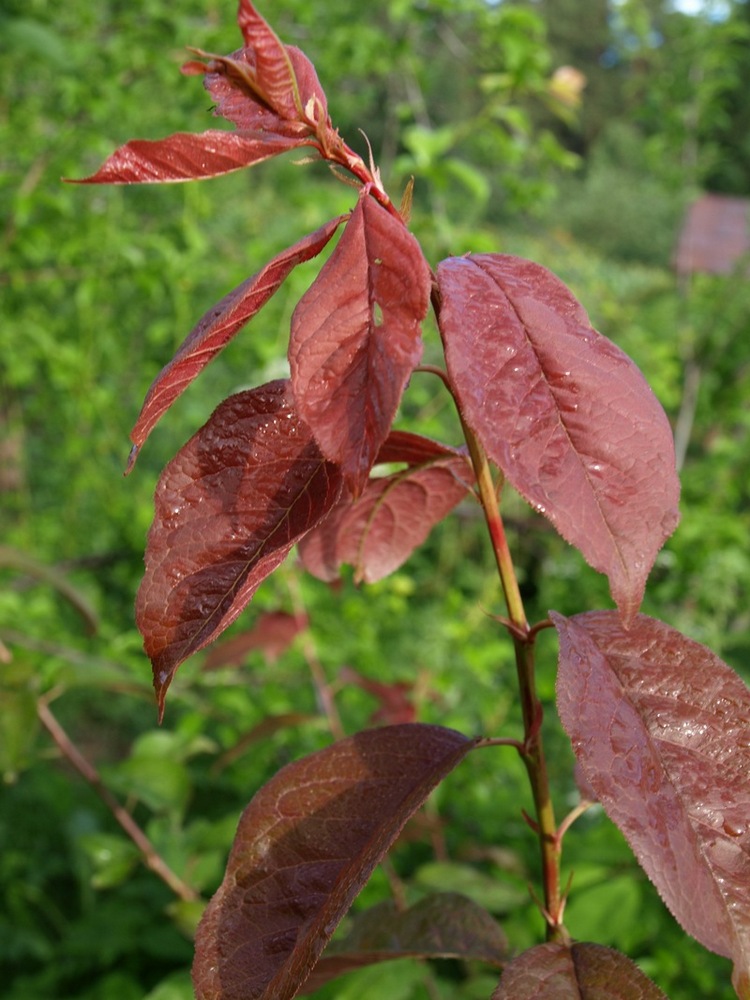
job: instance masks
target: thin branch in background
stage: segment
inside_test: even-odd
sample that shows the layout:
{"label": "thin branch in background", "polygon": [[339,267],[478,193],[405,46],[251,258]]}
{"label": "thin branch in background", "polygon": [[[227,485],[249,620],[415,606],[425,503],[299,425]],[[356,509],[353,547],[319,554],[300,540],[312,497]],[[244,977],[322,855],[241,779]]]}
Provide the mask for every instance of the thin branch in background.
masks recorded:
{"label": "thin branch in background", "polygon": [[24,649],[59,658],[75,666],[81,666],[99,672],[100,676],[106,675],[108,679],[108,690],[114,692],[127,693],[146,698],[151,702],[153,698],[153,691],[151,685],[139,681],[130,675],[124,665],[104,657],[92,656],[73,647],[25,634],[17,630],[2,628],[0,632],[0,643],[5,647],[19,646]]}
{"label": "thin branch in background", "polygon": [[91,786],[112,813],[118,823],[140,851],[145,865],[161,879],[182,900],[190,902],[200,899],[200,895],[171,870],[133,818],[108,789],[93,766],[80,752],[52,713],[46,701],[40,699],[37,704],[37,711],[40,720],[64,756]]}
{"label": "thin branch in background", "polygon": [[321,717],[295,712],[289,712],[276,715],[268,715],[226,751],[217,758],[211,768],[211,774],[215,776],[219,774],[249,751],[252,746],[264,739],[269,737],[279,730],[299,725]]}
{"label": "thin branch in background", "polygon": [[[314,642],[309,628],[305,628],[299,637],[302,653],[308,665],[319,705],[326,717],[330,731],[335,740],[340,740],[345,737],[346,733],[336,706],[332,690],[318,657]],[[295,616],[308,622],[309,618],[307,614],[296,574],[290,574],[288,581],[289,591],[292,599]]]}
{"label": "thin branch in background", "polygon": [[0,546],[0,567],[11,569],[26,575],[37,581],[52,587],[75,609],[83,621],[89,634],[94,634],[98,629],[98,615],[82,592],[70,582],[64,574],[54,567],[48,565],[21,551],[8,546]]}
{"label": "thin branch in background", "polygon": [[701,367],[694,361],[688,361],[685,367],[683,389],[679,412],[675,424],[674,430],[676,465],[678,472],[683,467],[692,431],[698,400],[701,377]]}

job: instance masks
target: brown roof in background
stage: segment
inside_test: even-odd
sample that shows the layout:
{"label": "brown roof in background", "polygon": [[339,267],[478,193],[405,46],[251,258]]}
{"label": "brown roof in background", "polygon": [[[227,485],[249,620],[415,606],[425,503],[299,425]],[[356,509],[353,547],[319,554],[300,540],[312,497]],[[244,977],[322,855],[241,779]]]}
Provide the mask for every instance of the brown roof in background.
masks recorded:
{"label": "brown roof in background", "polygon": [[730,274],[736,267],[740,258],[750,252],[750,229],[748,224],[750,199],[711,194],[705,194],[690,205],[679,239],[674,262],[678,274],[688,274],[696,272],[719,274]]}

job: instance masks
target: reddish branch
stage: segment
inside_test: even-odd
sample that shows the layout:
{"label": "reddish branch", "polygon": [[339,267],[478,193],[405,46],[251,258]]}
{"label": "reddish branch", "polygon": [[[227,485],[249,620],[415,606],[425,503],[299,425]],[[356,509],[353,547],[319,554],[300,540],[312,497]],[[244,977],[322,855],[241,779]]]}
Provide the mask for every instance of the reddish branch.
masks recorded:
{"label": "reddish branch", "polygon": [[41,699],[36,706],[40,720],[64,756],[93,788],[111,812],[115,819],[139,850],[147,867],[159,877],[179,898],[188,902],[198,900],[201,896],[186,883],[168,866],[140,827],[106,787],[97,771],[70,739],[45,702]]}

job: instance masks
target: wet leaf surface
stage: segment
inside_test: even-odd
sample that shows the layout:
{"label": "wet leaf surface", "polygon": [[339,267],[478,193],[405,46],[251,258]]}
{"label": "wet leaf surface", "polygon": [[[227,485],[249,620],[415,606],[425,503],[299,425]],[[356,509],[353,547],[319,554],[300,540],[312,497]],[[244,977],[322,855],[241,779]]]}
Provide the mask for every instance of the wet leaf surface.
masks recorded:
{"label": "wet leaf surface", "polygon": [[292,138],[270,134],[229,132],[218,130],[209,130],[202,133],[177,133],[160,140],[132,140],[115,151],[93,175],[72,182],[82,184],[106,183],[111,184],[154,183],[176,182],[215,177],[247,167],[302,145],[310,145],[312,141],[302,138]]}
{"label": "wet leaf surface", "polygon": [[336,504],[342,481],[338,470],[323,459],[304,424],[297,417],[285,380],[229,397],[164,470],[156,489],[154,521],[148,538],[146,572],[138,594],[135,615],[154,669],[154,683],[161,713],[166,691],[179,664],[222,632],[242,611],[261,582],[283,561],[294,543]]}
{"label": "wet leaf surface", "polygon": [[420,807],[434,787],[461,761],[476,742],[446,728],[413,724],[365,731],[285,767],[255,795],[242,817],[222,885],[209,904],[197,934],[193,975],[197,1000],[287,1000],[297,994],[345,912],[410,816]]}
{"label": "wet leaf surface", "polygon": [[750,956],[750,691],[738,676],[712,652],[663,623],[640,614],[626,631],[614,612],[593,612],[568,618],[551,614],[561,642],[557,690],[559,714],[586,776],[608,814],[621,829],[659,893],[684,929],[709,949],[734,960],[736,990],[748,989]]}
{"label": "wet leaf surface", "polygon": [[402,223],[366,194],[358,202],[333,253],[293,313],[289,355],[294,396],[302,419],[310,426],[323,455],[340,466],[351,492],[357,496],[363,489],[370,470],[389,431],[407,381],[422,352],[420,325],[428,309],[431,275],[417,242]]}
{"label": "wet leaf surface", "polygon": [[510,483],[599,571],[608,576],[612,595],[626,622],[637,612],[655,555],[676,526],[679,490],[671,431],[665,414],[638,368],[621,350],[593,329],[583,308],[559,279],[538,264],[505,255],[482,254],[444,260],[439,266],[440,324],[448,368],[464,418]]}

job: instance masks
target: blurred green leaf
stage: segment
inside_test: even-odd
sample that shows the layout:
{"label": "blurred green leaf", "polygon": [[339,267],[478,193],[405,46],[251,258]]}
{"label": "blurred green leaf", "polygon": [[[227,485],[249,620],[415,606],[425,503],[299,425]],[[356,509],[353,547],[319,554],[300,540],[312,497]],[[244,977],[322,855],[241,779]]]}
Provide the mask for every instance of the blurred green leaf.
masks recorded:
{"label": "blurred green leaf", "polygon": [[[193,939],[199,922],[205,909],[206,904],[204,900],[195,901],[177,900],[169,905],[167,912],[181,932],[189,939]],[[191,993],[189,995],[192,999],[192,984],[190,984]]]}
{"label": "blurred green leaf", "polygon": [[79,840],[80,847],[91,863],[92,870],[91,885],[97,889],[108,889],[119,885],[127,879],[140,860],[140,855],[134,844],[125,837],[101,832],[92,832],[81,836]]}
{"label": "blurred green leaf", "polygon": [[186,972],[173,974],[165,979],[145,996],[142,1000],[193,1000],[194,994],[190,975]]}
{"label": "blurred green leaf", "polygon": [[9,783],[15,781],[23,770],[30,765],[39,727],[36,705],[36,696],[32,691],[15,688],[9,688],[2,686],[0,690],[0,773],[4,782]]}
{"label": "blurred green leaf", "polygon": [[171,811],[182,813],[186,806],[190,790],[190,778],[187,769],[178,762],[163,761],[152,758],[138,758],[123,762],[112,776],[113,785],[142,802],[155,811]]}
{"label": "blurred green leaf", "polygon": [[435,861],[423,865],[415,872],[414,881],[418,886],[444,892],[460,893],[491,912],[499,914],[505,914],[528,901],[528,892],[518,884],[510,882],[497,872],[485,873],[475,867],[455,862],[441,862]]}
{"label": "blurred green leaf", "polygon": [[635,872],[631,870],[625,874],[617,876],[609,872],[602,873],[602,877],[596,882],[587,886],[578,886],[576,878],[566,907],[565,920],[571,934],[576,940],[591,941],[595,939],[598,944],[611,945],[625,951],[631,950],[638,937],[637,932],[634,939],[633,929],[638,926],[638,917],[642,907],[642,893],[640,880],[634,877]]}

